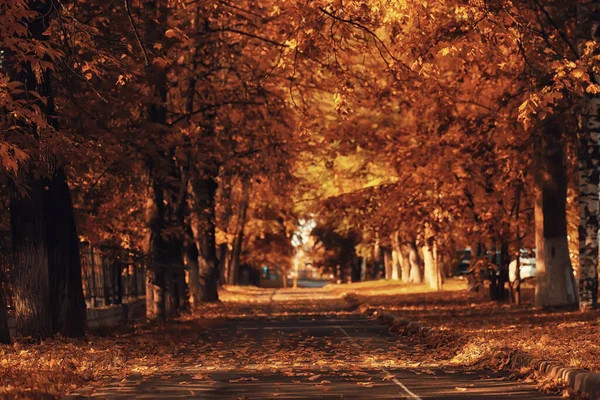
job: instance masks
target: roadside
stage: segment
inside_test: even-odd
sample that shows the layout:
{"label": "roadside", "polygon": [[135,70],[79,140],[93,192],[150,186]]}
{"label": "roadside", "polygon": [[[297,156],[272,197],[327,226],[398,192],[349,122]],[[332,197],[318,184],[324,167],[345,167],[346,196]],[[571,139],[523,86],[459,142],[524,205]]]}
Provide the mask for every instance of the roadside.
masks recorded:
{"label": "roadside", "polygon": [[[412,365],[427,365],[431,367],[450,368],[458,366],[476,368],[506,369],[525,379],[536,379],[542,391],[559,392],[562,388],[557,384],[559,380],[575,379],[571,375],[579,371],[564,369],[557,370],[558,365],[575,369],[584,369],[596,372],[600,371],[600,344],[597,339],[600,332],[600,314],[596,311],[584,312],[546,311],[533,308],[533,287],[525,287],[523,291],[524,305],[517,307],[507,304],[488,301],[483,295],[462,291],[399,294],[387,296],[357,294],[353,301],[368,304],[381,312],[391,313],[406,321],[418,321],[421,325],[433,329],[429,335],[417,335],[410,337],[417,351],[410,355]],[[541,360],[550,362],[554,369],[553,377],[558,379],[547,379],[548,374],[538,374]],[[588,374],[586,381],[594,378]],[[542,365],[545,371],[549,365]]]}
{"label": "roadside", "polygon": [[[46,340],[38,344],[31,344],[25,340],[17,341],[12,345],[0,345],[0,399],[48,399],[59,398],[79,387],[95,382],[99,384],[106,381],[119,381],[133,374],[144,376],[168,372],[194,360],[199,356],[198,350],[192,346],[202,332],[221,323],[220,313],[214,310],[209,317],[198,319],[187,318],[160,324],[137,324],[102,335],[89,334],[83,339],[70,339],[59,337]],[[180,346],[191,349],[184,354],[179,353]]]}

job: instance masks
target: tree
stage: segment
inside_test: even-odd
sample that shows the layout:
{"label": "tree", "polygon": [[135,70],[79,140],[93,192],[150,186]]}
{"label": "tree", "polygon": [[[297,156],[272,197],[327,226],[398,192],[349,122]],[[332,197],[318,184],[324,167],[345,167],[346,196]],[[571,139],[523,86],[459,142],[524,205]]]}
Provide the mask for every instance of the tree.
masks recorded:
{"label": "tree", "polygon": [[[598,297],[598,237],[600,213],[600,173],[599,169],[600,155],[600,101],[594,93],[595,87],[599,82],[592,70],[589,74],[592,79],[587,89],[588,95],[584,102],[579,140],[579,209],[580,213],[579,232],[579,298],[580,310],[597,309]],[[597,28],[598,20],[598,6],[595,1],[578,4],[578,22],[580,39],[579,52],[580,58],[585,59],[597,53],[593,48],[600,38]]]}
{"label": "tree", "polygon": [[13,123],[17,132],[21,131],[29,144],[29,158],[27,163],[20,166],[17,179],[13,181],[10,199],[12,244],[17,324],[17,330],[20,335],[41,339],[58,332],[66,336],[82,336],[85,331],[85,311],[81,283],[81,268],[78,249],[78,240],[70,194],[62,161],[53,147],[61,144],[56,135],[58,128],[55,118],[54,95],[52,87],[52,71],[61,54],[49,46],[46,32],[54,16],[54,10],[50,4],[43,2],[33,2],[30,10],[24,2],[17,2],[12,9],[2,9],[14,20],[8,21],[21,26],[11,32],[5,43],[3,66],[18,89],[13,90],[21,102],[39,115],[34,119],[29,119],[28,114],[16,113]]}
{"label": "tree", "polygon": [[560,126],[556,120],[550,120],[545,124],[543,133],[538,142],[540,147],[536,180],[535,208],[536,216],[536,306],[572,306],[577,304],[577,291],[570,260],[567,239],[566,206],[566,195],[567,191],[565,157]]}

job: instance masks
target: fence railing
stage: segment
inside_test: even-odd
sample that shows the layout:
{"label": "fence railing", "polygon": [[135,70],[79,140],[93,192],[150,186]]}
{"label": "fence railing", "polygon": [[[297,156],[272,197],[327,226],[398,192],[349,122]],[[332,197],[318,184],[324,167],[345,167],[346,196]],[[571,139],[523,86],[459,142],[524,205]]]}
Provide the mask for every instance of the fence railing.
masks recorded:
{"label": "fence railing", "polygon": [[11,272],[12,258],[8,252],[2,247],[0,255],[0,291],[5,294],[6,307],[10,309],[14,308],[14,299],[11,282]]}
{"label": "fence railing", "polygon": [[[134,298],[145,295],[145,277],[146,257],[142,254],[129,249],[108,247],[98,247],[92,246],[88,243],[82,243],[80,247],[80,254],[82,270],[82,284],[84,296],[87,306],[92,308],[115,304],[120,304]],[[12,258],[9,250],[0,252],[0,285],[6,297],[7,309],[14,309],[14,299],[11,281]]]}
{"label": "fence railing", "polygon": [[83,291],[88,307],[95,307],[113,304],[120,304],[125,301],[145,294],[145,273],[146,259],[144,255],[128,249],[103,247],[98,248],[85,244],[81,246],[82,280]]}

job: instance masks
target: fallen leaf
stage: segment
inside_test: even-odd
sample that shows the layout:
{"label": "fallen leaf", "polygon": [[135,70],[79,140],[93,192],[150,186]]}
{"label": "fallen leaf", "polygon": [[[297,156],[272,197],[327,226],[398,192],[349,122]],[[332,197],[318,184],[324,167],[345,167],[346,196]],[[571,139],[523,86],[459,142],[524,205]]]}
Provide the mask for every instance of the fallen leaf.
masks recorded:
{"label": "fallen leaf", "polygon": [[396,378],[396,376],[392,374],[389,373],[387,374],[381,379],[385,381],[386,380],[392,380]]}

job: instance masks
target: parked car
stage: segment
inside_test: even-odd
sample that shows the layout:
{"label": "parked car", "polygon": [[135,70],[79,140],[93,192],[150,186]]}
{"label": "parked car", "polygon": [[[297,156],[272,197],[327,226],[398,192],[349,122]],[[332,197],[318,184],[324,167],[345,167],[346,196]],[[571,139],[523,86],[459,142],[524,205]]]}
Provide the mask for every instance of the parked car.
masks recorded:
{"label": "parked car", "polygon": [[456,277],[463,277],[467,276],[470,272],[471,264],[471,248],[467,248],[459,253],[459,261],[454,267],[452,271],[452,275]]}
{"label": "parked car", "polygon": [[[536,276],[536,266],[535,249],[521,249],[520,254],[519,260],[520,264],[520,268],[519,275],[521,280],[532,278]],[[509,278],[510,282],[516,281],[517,259],[515,259],[510,262],[509,267]]]}

